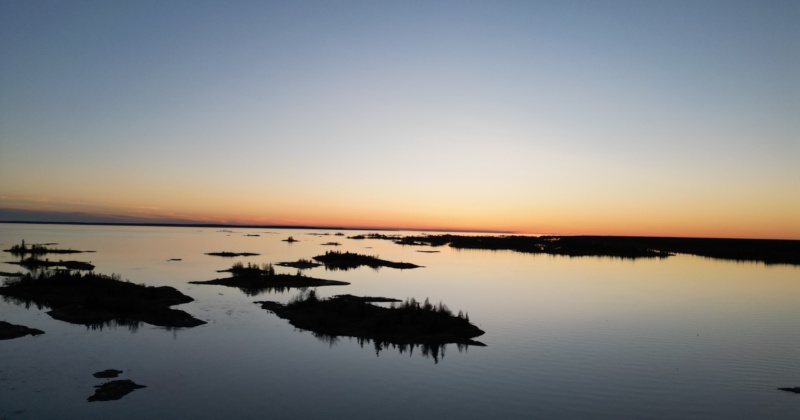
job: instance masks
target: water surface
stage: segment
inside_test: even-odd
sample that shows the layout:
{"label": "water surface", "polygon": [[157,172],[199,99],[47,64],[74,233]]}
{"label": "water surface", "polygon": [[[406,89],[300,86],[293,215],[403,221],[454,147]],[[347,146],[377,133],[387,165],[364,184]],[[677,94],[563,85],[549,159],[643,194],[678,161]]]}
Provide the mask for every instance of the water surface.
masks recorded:
{"label": "water surface", "polygon": [[[45,335],[0,341],[0,417],[19,418],[265,417],[282,418],[358,417],[363,418],[598,418],[675,419],[749,418],[800,419],[800,396],[775,390],[779,387],[800,386],[800,304],[800,269],[793,266],[730,262],[683,255],[662,259],[575,258],[442,248],[439,253],[420,253],[428,247],[404,247],[382,240],[352,240],[320,230],[217,229],[0,224],[0,249],[19,243],[59,243],[58,247],[98,252],[51,257],[91,261],[99,274],[117,273],[136,283],[173,286],[196,301],[177,307],[209,323],[192,329],[170,330],[143,324],[136,332],[123,327],[95,330],[50,319],[45,310],[0,301],[0,320],[44,330]],[[362,253],[425,266],[410,270],[360,268],[348,271],[327,271],[323,266],[305,271],[309,276],[351,282],[349,286],[319,287],[320,297],[343,293],[445,302],[453,311],[463,310],[486,334],[477,339],[488,345],[461,350],[451,344],[439,358],[364,345],[348,338],[322,342],[309,332],[297,330],[252,302],[259,300],[287,301],[297,292],[275,293],[251,297],[232,287],[187,284],[228,275],[215,272],[237,261],[259,263],[308,259],[330,249]],[[108,368],[124,370],[122,377],[149,386],[114,402],[85,402],[100,381],[90,374]],[[226,258],[203,255],[213,251],[257,252],[261,256]],[[0,271],[16,271],[19,267],[3,263]],[[277,267],[278,272],[294,273],[297,269]],[[14,256],[3,252],[2,261],[14,261]],[[282,242],[290,235],[301,242]],[[343,246],[322,246],[334,240]]]}

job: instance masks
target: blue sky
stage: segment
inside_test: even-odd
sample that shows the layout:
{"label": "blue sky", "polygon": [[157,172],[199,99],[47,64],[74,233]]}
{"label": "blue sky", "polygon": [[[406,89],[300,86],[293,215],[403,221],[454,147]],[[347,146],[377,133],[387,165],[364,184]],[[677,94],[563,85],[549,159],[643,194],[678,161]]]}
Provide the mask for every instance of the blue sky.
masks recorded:
{"label": "blue sky", "polygon": [[0,208],[204,221],[496,229],[532,232],[790,237],[800,238],[800,168],[800,4],[795,1],[609,1],[261,2],[153,1],[119,2],[5,1],[0,10]]}

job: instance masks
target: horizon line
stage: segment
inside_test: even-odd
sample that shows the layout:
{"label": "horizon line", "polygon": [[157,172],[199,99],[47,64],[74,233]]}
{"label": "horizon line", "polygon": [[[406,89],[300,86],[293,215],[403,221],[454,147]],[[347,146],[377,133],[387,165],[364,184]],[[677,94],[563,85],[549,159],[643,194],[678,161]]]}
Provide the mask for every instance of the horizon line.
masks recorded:
{"label": "horizon line", "polygon": [[448,229],[428,229],[406,228],[372,227],[315,226],[311,225],[268,225],[246,224],[206,223],[196,222],[180,223],[158,222],[78,222],[56,221],[6,221],[0,220],[0,224],[23,224],[58,225],[106,226],[155,227],[235,228],[258,229],[309,229],[332,230],[345,230],[349,231],[362,230],[393,231],[415,231],[422,232],[426,231],[454,233],[488,233],[525,236],[542,236],[565,237],[577,236],[596,237],[620,237],[643,238],[660,238],[730,240],[757,241],[800,241],[800,239],[752,238],[693,237],[687,236],[622,235],[596,235],[574,234],[524,234],[511,231],[476,230]]}

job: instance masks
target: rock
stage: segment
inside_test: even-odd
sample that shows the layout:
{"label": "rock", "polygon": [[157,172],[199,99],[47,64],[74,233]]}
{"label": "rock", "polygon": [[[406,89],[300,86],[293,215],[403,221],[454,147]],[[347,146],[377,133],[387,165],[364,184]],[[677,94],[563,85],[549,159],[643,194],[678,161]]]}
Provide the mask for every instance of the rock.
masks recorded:
{"label": "rock", "polygon": [[87,401],[91,402],[98,401],[106,401],[117,400],[137,389],[146,387],[146,386],[137,384],[130,380],[116,380],[95,386],[96,390],[94,395],[88,397]]}
{"label": "rock", "polygon": [[123,373],[123,371],[114,369],[105,369],[107,370],[96,372],[92,375],[97,378],[116,378],[119,374]]}

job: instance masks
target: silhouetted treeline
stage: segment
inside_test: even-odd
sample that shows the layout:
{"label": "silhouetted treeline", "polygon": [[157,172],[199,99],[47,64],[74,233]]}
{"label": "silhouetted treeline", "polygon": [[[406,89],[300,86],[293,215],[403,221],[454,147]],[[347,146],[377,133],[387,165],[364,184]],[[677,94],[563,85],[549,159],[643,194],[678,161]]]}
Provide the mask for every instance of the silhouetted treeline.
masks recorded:
{"label": "silhouetted treeline", "polygon": [[639,237],[605,236],[466,236],[448,234],[446,235],[430,235],[408,236],[398,239],[392,239],[395,243],[403,245],[436,247],[446,245],[458,249],[509,250],[520,252],[570,256],[601,256],[627,258],[665,258],[678,253],[689,254],[713,258],[743,261],[756,261],[768,264],[800,264],[800,240],[727,239],[709,238]]}

